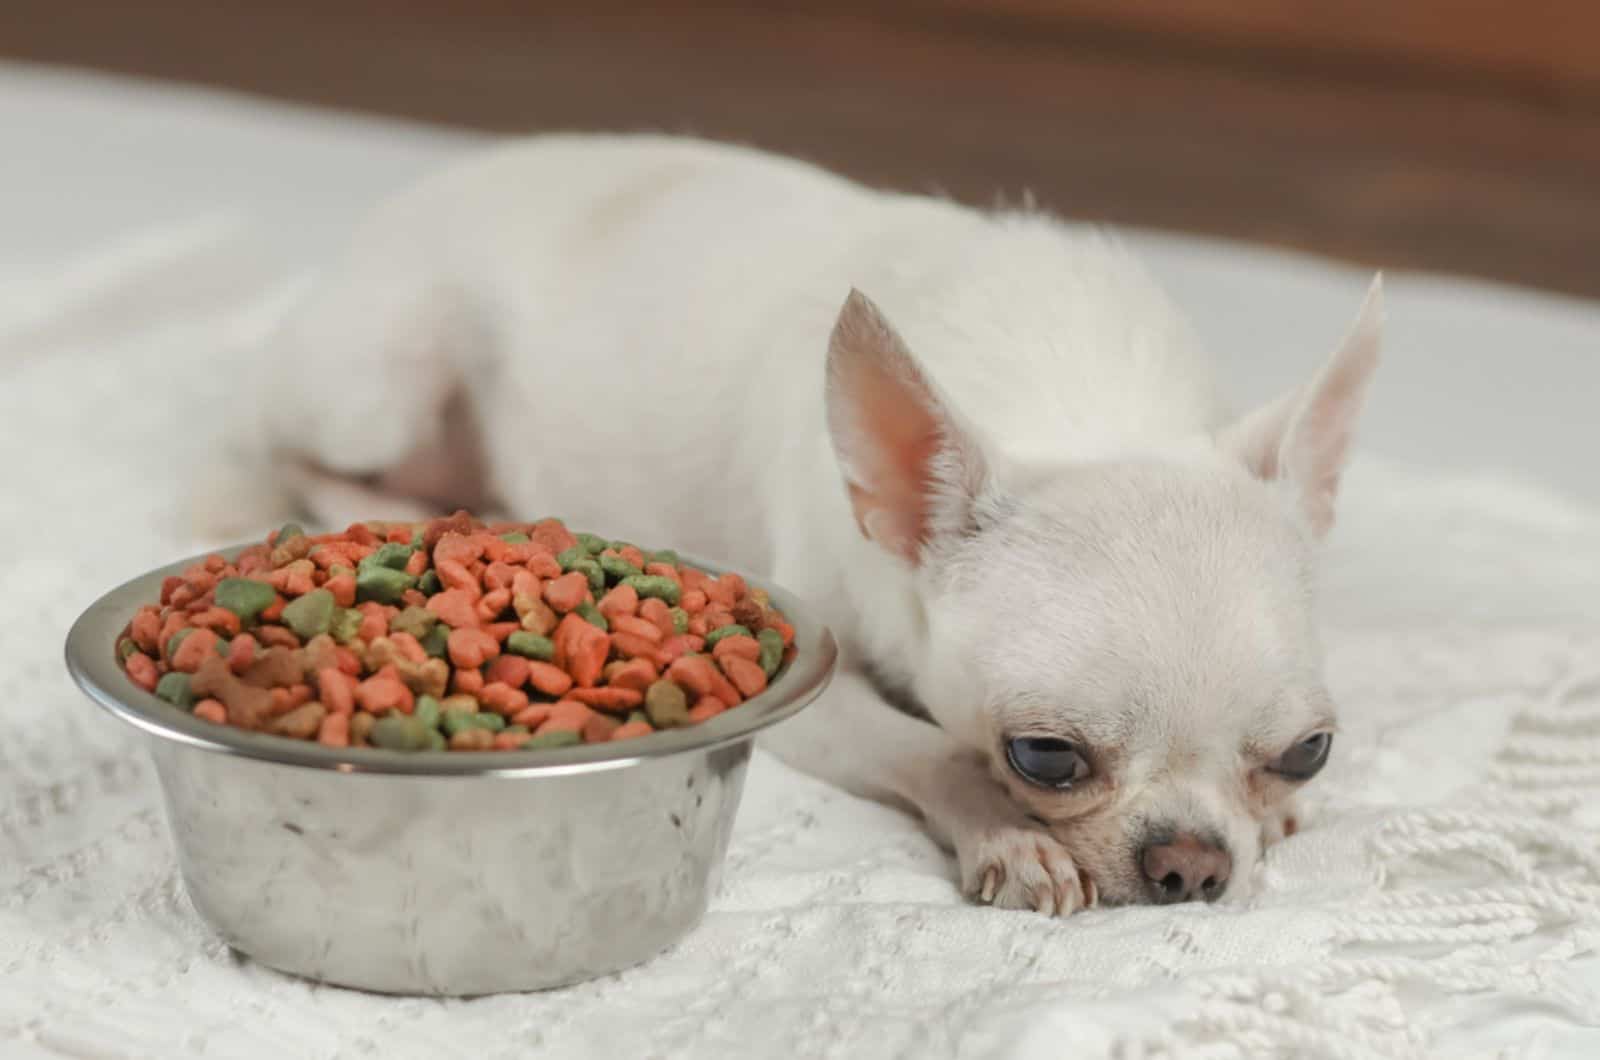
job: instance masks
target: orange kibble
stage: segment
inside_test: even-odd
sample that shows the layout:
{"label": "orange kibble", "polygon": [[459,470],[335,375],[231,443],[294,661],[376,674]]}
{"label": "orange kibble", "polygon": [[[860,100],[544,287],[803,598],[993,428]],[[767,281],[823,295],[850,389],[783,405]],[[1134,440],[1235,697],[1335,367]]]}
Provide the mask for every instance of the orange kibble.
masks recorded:
{"label": "orange kibble", "polygon": [[191,617],[191,626],[209,629],[220,636],[232,638],[239,635],[241,627],[240,619],[235,613],[225,608],[211,606]]}
{"label": "orange kibble", "polygon": [[275,623],[281,616],[283,611],[287,605],[288,601],[281,593],[276,595],[272,604],[262,611],[258,617],[262,623]]}
{"label": "orange kibble", "polygon": [[582,571],[573,571],[544,584],[544,599],[555,612],[564,614],[573,610],[589,596],[588,578]]}
{"label": "orange kibble", "polygon": [[487,682],[478,694],[478,699],[482,705],[502,715],[513,716],[527,708],[529,704],[529,698],[526,693],[503,682]]}
{"label": "orange kibble", "polygon": [[[611,621],[612,634],[628,634],[644,639],[653,645],[658,644],[664,637],[662,630],[654,623],[645,618],[626,615],[620,615]],[[653,599],[645,602],[661,603]],[[668,627],[670,630],[670,616],[668,616]]]}
{"label": "orange kibble", "polygon": [[357,654],[349,648],[338,645],[334,650],[336,664],[341,671],[353,677],[359,677],[362,671],[362,664]]}
{"label": "orange kibble", "polygon": [[503,644],[509,635],[523,628],[521,624],[517,622],[506,621],[490,624],[482,627],[485,632],[495,639],[497,643]]}
{"label": "orange kibble", "polygon": [[479,629],[463,628],[453,630],[448,636],[447,649],[451,662],[459,669],[473,669],[500,654],[500,646],[493,636]]}
{"label": "orange kibble", "polygon": [[708,695],[700,698],[698,702],[688,712],[687,719],[690,724],[699,724],[729,709],[726,703],[714,696]]}
{"label": "orange kibble", "polygon": [[676,631],[672,620],[671,609],[663,600],[653,597],[640,601],[637,617],[652,624],[661,634],[663,638],[674,635]]}
{"label": "orange kibble", "polygon": [[675,583],[681,583],[680,576],[676,567],[670,564],[654,562],[646,564],[644,570],[647,575],[669,578]]}
{"label": "orange kibble", "polygon": [[511,717],[512,724],[527,726],[531,730],[536,729],[550,717],[552,704],[544,703],[532,703]]}
{"label": "orange kibble", "polygon": [[331,713],[325,716],[319,727],[317,741],[322,745],[342,748],[349,746],[349,731],[350,715]]}
{"label": "orange kibble", "polygon": [[556,664],[564,668],[581,687],[591,687],[598,683],[610,652],[611,644],[609,636],[576,614],[568,614],[556,630],[554,639]]}
{"label": "orange kibble", "polygon": [[552,579],[560,576],[562,572],[559,562],[555,559],[554,555],[546,551],[536,550],[530,557],[526,564],[526,568],[531,574],[540,579]]}
{"label": "orange kibble", "polygon": [[546,695],[561,696],[573,687],[573,678],[569,673],[554,665],[540,661],[527,661],[527,681],[538,691]]}
{"label": "orange kibble", "polygon": [[647,721],[626,722],[612,732],[610,739],[615,742],[653,734],[655,730]]}
{"label": "orange kibble", "polygon": [[442,622],[456,630],[475,627],[480,624],[476,609],[478,594],[474,591],[455,588],[442,591],[429,598],[426,606],[427,610],[436,615]]}
{"label": "orange kibble", "polygon": [[711,629],[707,624],[704,610],[691,614],[687,626],[687,630],[690,634],[703,637]]}
{"label": "orange kibble", "polygon": [[356,582],[355,575],[350,572],[342,572],[338,575],[328,578],[323,587],[332,593],[337,606],[345,608],[353,607],[356,599]]}
{"label": "orange kibble", "polygon": [[441,583],[447,588],[475,592],[480,588],[477,576],[464,564],[452,561],[436,561],[435,570]]}
{"label": "orange kibble", "polygon": [[193,710],[195,716],[214,724],[225,724],[227,720],[226,708],[221,702],[215,699],[207,698],[196,703]]}
{"label": "orange kibble", "polygon": [[711,683],[711,694],[720,699],[731,707],[740,703],[744,697],[742,693],[715,664],[710,667]]}
{"label": "orange kibble", "polygon": [[372,605],[363,605],[363,617],[358,628],[357,636],[364,641],[370,642],[386,636],[388,631],[388,622],[386,617],[381,611],[376,609],[368,610]]}
{"label": "orange kibble", "polygon": [[760,657],[760,644],[754,637],[739,635],[725,636],[716,643],[711,654],[719,663],[731,655],[756,663]]}
{"label": "orange kibble", "polygon": [[527,733],[507,732],[503,731],[494,734],[492,746],[496,750],[515,750],[520,748],[521,744],[530,738]]}
{"label": "orange kibble", "polygon": [[486,681],[502,683],[512,688],[519,688],[527,683],[529,674],[528,660],[520,656],[509,654],[502,654],[490,664],[485,674]]}
{"label": "orange kibble", "polygon": [[557,555],[577,544],[577,538],[556,519],[547,519],[530,527],[527,531],[532,542],[542,546],[553,555]]}
{"label": "orange kibble", "polygon": [[717,660],[724,673],[744,698],[750,698],[764,691],[767,686],[767,678],[759,664],[751,660],[735,655],[728,655]]}
{"label": "orange kibble", "polygon": [[476,669],[455,670],[450,687],[454,693],[471,695],[475,696],[480,693],[486,682],[481,672]]}
{"label": "orange kibble", "polygon": [[492,562],[485,568],[482,578],[484,584],[490,591],[501,590],[512,590],[516,580],[519,575],[531,578],[527,571],[513,566],[506,562],[498,561]]}
{"label": "orange kibble", "polygon": [[429,555],[421,549],[412,552],[405,565],[404,572],[414,577],[420,577],[429,566]]}
{"label": "orange kibble", "polygon": [[643,693],[659,676],[656,667],[649,658],[636,657],[623,663],[611,664],[618,668],[607,678],[609,687],[631,689]]}
{"label": "orange kibble", "polygon": [[575,688],[565,694],[568,698],[599,710],[614,711],[626,711],[641,705],[644,699],[643,693],[637,690],[619,687]]}
{"label": "orange kibble", "polygon": [[228,668],[235,674],[242,674],[254,661],[257,645],[255,638],[249,634],[245,633],[233,638],[229,645],[228,654],[226,658]]}
{"label": "orange kibble", "polygon": [[717,603],[713,602],[695,618],[704,621],[707,633],[727,625],[734,624],[735,620],[731,610]]}
{"label": "orange kibble", "polygon": [[642,606],[637,591],[631,586],[623,584],[613,588],[602,597],[597,606],[602,615],[612,622],[619,617],[633,615]]}
{"label": "orange kibble", "polygon": [[712,693],[716,671],[711,661],[703,656],[683,656],[674,660],[666,670],[666,677],[698,698]]}
{"label": "orange kibble", "polygon": [[386,667],[377,674],[359,683],[355,691],[355,699],[362,709],[377,716],[391,709],[410,714],[414,706],[414,696],[408,687],[400,680],[391,667]]}
{"label": "orange kibble", "polygon": [[646,567],[646,559],[642,551],[637,546],[629,545],[619,551],[620,557],[633,566],[642,569]]}
{"label": "orange kibble", "polygon": [[146,607],[137,612],[130,625],[130,636],[142,652],[154,653],[159,651],[161,626],[159,611],[153,607]]}
{"label": "orange kibble", "polygon": [[596,743],[608,741],[622,723],[617,719],[598,713],[591,716],[584,724],[581,730],[582,739],[589,743]]}
{"label": "orange kibble", "polygon": [[565,731],[580,732],[594,713],[587,705],[573,700],[563,699],[551,705],[549,717],[536,729],[536,734],[553,731]]}
{"label": "orange kibble", "polygon": [[528,570],[518,568],[513,575],[509,586],[512,591],[513,602],[519,597],[528,597],[537,598],[541,596],[542,590],[540,579]]}
{"label": "orange kibble", "polygon": [[658,643],[630,633],[616,633],[611,636],[611,645],[615,650],[617,654],[625,658],[634,658],[639,657],[654,658],[659,648]]}
{"label": "orange kibble", "polygon": [[252,635],[263,645],[269,647],[284,647],[292,650],[301,646],[298,636],[288,629],[282,626],[272,625],[257,626]]}
{"label": "orange kibble", "polygon": [[143,653],[135,652],[124,661],[125,670],[132,681],[146,692],[153,692],[159,680],[160,675],[154,661]]}
{"label": "orange kibble", "polygon": [[512,595],[509,589],[502,588],[490,591],[481,598],[476,609],[479,619],[486,624],[495,621],[511,604]]}
{"label": "orange kibble", "polygon": [[215,656],[218,637],[212,631],[204,629],[195,629],[187,635],[169,660],[172,669],[193,674],[205,660]]}
{"label": "orange kibble", "polygon": [[700,651],[704,644],[703,638],[692,634],[685,634],[666,638],[659,647],[655,657],[659,659],[665,659],[664,666],[687,653]]}
{"label": "orange kibble", "polygon": [[428,657],[426,651],[414,635],[401,631],[389,633],[388,638],[406,660],[415,663],[420,663],[426,661]]}
{"label": "orange kibble", "polygon": [[357,683],[355,678],[334,667],[327,667],[317,672],[317,684],[321,702],[334,714],[351,714],[354,709],[354,700]]}

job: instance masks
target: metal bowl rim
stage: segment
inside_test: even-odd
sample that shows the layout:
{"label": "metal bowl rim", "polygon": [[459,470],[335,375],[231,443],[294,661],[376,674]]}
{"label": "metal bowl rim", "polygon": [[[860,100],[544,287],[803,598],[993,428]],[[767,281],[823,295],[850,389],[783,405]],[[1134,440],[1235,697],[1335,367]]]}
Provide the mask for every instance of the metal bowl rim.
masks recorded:
{"label": "metal bowl rim", "polygon": [[[354,773],[444,777],[485,776],[505,778],[548,777],[622,769],[670,756],[702,753],[755,736],[760,730],[787,719],[812,702],[831,680],[839,656],[834,636],[794,595],[765,581],[746,577],[748,583],[765,591],[795,629],[796,658],[764,692],[704,723],[616,744],[582,745],[551,750],[405,753],[374,748],[337,748],[207,722],[134,686],[115,658],[115,641],[139,607],[158,599],[162,580],[213,554],[232,558],[248,544],[205,552],[137,576],[99,597],[73,624],[66,639],[65,661],[72,678],[87,695],[105,710],[151,735],[198,750],[290,766]],[[681,561],[715,575],[726,569],[683,555]]]}

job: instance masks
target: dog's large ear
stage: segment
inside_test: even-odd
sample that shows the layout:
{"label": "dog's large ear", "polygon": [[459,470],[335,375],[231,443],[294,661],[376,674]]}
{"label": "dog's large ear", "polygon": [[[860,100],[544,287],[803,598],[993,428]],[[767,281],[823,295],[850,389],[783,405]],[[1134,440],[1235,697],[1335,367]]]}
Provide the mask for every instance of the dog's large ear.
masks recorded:
{"label": "dog's large ear", "polygon": [[1286,480],[1295,488],[1308,521],[1319,537],[1329,531],[1334,520],[1334,503],[1358,415],[1378,361],[1383,313],[1381,276],[1375,277],[1356,322],[1344,342],[1309,383],[1248,414],[1222,431],[1219,444],[1239,457],[1254,474],[1265,480]]}
{"label": "dog's large ear", "polygon": [[921,561],[929,544],[970,527],[976,499],[987,481],[987,467],[975,438],[939,394],[878,308],[858,291],[852,290],[841,310],[832,333],[827,363],[826,396],[830,433],[858,525],[865,536],[914,565]]}

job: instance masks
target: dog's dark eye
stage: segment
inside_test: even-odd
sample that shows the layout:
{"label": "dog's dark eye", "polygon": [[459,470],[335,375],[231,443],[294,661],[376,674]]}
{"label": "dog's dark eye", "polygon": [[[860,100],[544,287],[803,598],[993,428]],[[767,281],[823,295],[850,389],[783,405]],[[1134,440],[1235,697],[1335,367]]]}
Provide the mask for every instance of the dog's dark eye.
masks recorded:
{"label": "dog's dark eye", "polygon": [[1064,789],[1087,776],[1089,772],[1088,763],[1072,744],[1064,740],[1046,737],[1020,737],[1008,740],[1006,748],[1009,763],[1018,774],[1030,782],[1045,787]]}
{"label": "dog's dark eye", "polygon": [[1306,780],[1317,774],[1326,762],[1333,738],[1331,732],[1319,732],[1301,741],[1290,748],[1270,767],[1271,771],[1293,780]]}

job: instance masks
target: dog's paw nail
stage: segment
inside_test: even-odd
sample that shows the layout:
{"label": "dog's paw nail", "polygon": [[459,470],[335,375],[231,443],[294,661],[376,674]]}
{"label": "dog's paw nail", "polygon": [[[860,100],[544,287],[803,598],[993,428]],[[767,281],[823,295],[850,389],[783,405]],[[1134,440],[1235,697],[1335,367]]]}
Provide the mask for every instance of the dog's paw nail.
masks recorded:
{"label": "dog's paw nail", "polygon": [[1067,850],[1047,834],[1030,828],[1004,828],[974,837],[970,846],[962,845],[961,854],[967,893],[980,901],[1005,909],[1030,910],[1046,915],[1067,915],[1088,903],[1080,883],[1080,876]]}
{"label": "dog's paw nail", "polygon": [[1078,880],[1082,897],[1082,904],[1084,908],[1091,908],[1097,906],[1099,898],[1097,886],[1091,877],[1080,870],[1078,874]]}

